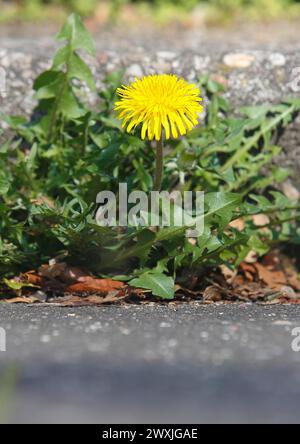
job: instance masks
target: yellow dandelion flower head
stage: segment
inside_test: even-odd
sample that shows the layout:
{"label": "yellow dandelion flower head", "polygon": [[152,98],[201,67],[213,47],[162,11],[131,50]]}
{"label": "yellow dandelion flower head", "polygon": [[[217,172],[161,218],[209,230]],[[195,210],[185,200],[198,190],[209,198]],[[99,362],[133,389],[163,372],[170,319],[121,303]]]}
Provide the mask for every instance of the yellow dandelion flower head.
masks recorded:
{"label": "yellow dandelion flower head", "polygon": [[176,139],[179,135],[184,135],[198,123],[198,117],[203,108],[200,104],[202,100],[200,96],[200,91],[196,85],[190,84],[183,79],[171,74],[165,74],[161,75],[152,75],[137,79],[129,86],[123,86],[117,89],[117,93],[121,99],[115,103],[115,109],[118,113],[118,117],[123,121],[122,127],[127,127],[127,133],[141,124],[141,136],[144,140],[147,134],[149,140],[160,140],[164,129],[166,139],[169,139],[171,135]]}

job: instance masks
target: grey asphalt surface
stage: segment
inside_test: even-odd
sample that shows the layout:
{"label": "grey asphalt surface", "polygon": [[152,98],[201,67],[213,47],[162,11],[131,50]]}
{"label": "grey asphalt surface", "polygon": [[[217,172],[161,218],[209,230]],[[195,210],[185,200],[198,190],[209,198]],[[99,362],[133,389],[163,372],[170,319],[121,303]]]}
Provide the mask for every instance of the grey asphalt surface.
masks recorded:
{"label": "grey asphalt surface", "polygon": [[[183,305],[173,306],[123,306],[68,308],[49,306],[0,305],[0,326],[7,331],[7,352],[0,352],[0,403],[3,419],[15,423],[186,423],[300,423],[300,354],[291,349],[292,330],[300,324],[300,306],[263,306],[246,304],[226,305]],[[3,395],[4,370],[18,373],[17,381],[11,385],[9,394]]]}

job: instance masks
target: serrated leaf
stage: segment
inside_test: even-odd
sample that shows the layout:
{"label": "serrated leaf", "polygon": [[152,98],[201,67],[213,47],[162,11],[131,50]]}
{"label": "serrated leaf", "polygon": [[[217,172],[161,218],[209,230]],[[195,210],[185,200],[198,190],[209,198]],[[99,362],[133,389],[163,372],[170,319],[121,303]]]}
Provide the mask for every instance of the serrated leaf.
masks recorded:
{"label": "serrated leaf", "polygon": [[75,12],[68,17],[67,21],[57,36],[57,40],[67,40],[72,50],[82,49],[92,56],[96,55],[95,54],[95,46],[94,42],[89,33],[82,22],[80,17]]}
{"label": "serrated leaf", "polygon": [[72,79],[75,78],[85,82],[89,88],[93,91],[97,90],[96,89],[96,86],[94,80],[93,75],[90,69],[86,64],[77,54],[73,53],[70,57],[68,68],[68,78]]}
{"label": "serrated leaf", "polygon": [[266,114],[269,112],[270,106],[269,104],[262,104],[264,105],[259,105],[246,107],[242,107],[240,108],[240,112],[244,114],[251,119],[261,119],[265,118]]}
{"label": "serrated leaf", "polygon": [[75,119],[81,117],[84,113],[85,112],[78,100],[74,94],[70,86],[69,86],[64,89],[64,90],[60,97],[60,99],[58,103],[57,110],[62,114],[69,118],[74,118]]}
{"label": "serrated leaf", "polygon": [[61,88],[61,84],[64,80],[65,74],[61,72],[52,70],[48,70],[43,73],[35,80],[34,84],[34,88],[36,92],[35,97],[38,100],[47,99],[57,97],[58,92]]}
{"label": "serrated leaf", "polygon": [[9,182],[7,178],[3,177],[0,176],[0,195],[5,195],[8,191],[10,186]]}
{"label": "serrated leaf", "polygon": [[68,58],[72,53],[70,47],[67,45],[58,49],[54,57],[52,64],[52,70],[57,71],[61,70],[62,67],[68,63]]}
{"label": "serrated leaf", "polygon": [[156,296],[160,297],[164,299],[174,299],[175,289],[174,279],[164,274],[153,273],[147,272],[134,279],[129,282],[129,285],[139,288],[150,290]]}

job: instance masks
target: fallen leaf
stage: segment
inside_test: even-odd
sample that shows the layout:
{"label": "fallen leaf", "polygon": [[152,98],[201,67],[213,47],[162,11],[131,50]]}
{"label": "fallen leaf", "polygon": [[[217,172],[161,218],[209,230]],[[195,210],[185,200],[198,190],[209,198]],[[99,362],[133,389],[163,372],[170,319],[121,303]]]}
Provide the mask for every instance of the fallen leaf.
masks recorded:
{"label": "fallen leaf", "polygon": [[65,292],[74,293],[95,293],[106,294],[112,291],[117,290],[125,289],[127,285],[123,282],[117,281],[110,279],[97,279],[89,276],[83,279],[82,277],[81,281],[71,285],[65,288]]}
{"label": "fallen leaf", "polygon": [[300,282],[298,278],[298,273],[296,268],[293,262],[289,257],[283,255],[282,260],[282,266],[285,272],[287,278],[287,282],[294,290],[299,291],[300,291]]}
{"label": "fallen leaf", "polygon": [[22,289],[27,288],[35,288],[35,285],[25,281],[22,281],[21,278],[9,279],[4,278],[3,281],[6,286],[11,290],[17,292],[17,295]]}
{"label": "fallen leaf", "polygon": [[279,288],[286,284],[287,281],[284,272],[281,270],[270,270],[265,266],[258,262],[254,264],[254,266],[258,273],[259,280],[260,280],[265,283],[265,284],[271,288]]}
{"label": "fallen leaf", "polygon": [[24,273],[21,276],[23,280],[28,282],[28,283],[33,285],[37,287],[39,287],[43,286],[45,282],[44,278],[32,271]]}
{"label": "fallen leaf", "polygon": [[47,265],[42,265],[39,270],[39,274],[43,277],[52,280],[58,279],[65,283],[72,283],[78,281],[79,279],[89,277],[89,275],[78,267],[71,267],[67,265],[67,264],[63,262],[58,262],[60,263],[55,263]]}
{"label": "fallen leaf", "polygon": [[244,262],[249,263],[253,263],[257,262],[258,258],[257,253],[255,251],[251,250],[247,255],[244,260]]}
{"label": "fallen leaf", "polygon": [[271,267],[274,269],[278,269],[282,268],[282,264],[281,264],[283,255],[280,258],[280,254],[279,251],[275,250],[265,255],[262,260],[263,265],[264,265],[270,268]]}
{"label": "fallen leaf", "polygon": [[224,277],[226,282],[230,284],[231,282],[232,284],[233,280],[237,275],[237,270],[233,270],[226,266],[226,265],[223,264],[219,266],[219,267],[223,276]]}
{"label": "fallen leaf", "polygon": [[37,298],[33,296],[23,297],[19,296],[21,297],[3,298],[1,296],[0,301],[0,303],[5,303],[14,304],[19,303],[30,304],[34,303],[39,302],[38,298]]}
{"label": "fallen leaf", "polygon": [[254,264],[251,264],[246,262],[242,262],[239,267],[239,269],[244,275],[247,281],[252,282],[253,282],[257,273],[257,271]]}
{"label": "fallen leaf", "polygon": [[64,297],[60,301],[54,300],[50,303],[53,305],[57,305],[67,307],[81,306],[94,305],[100,305],[118,302],[124,299],[128,296],[124,293],[120,294],[120,292],[111,292],[104,297],[96,295],[92,295],[84,297],[80,296],[72,295]]}
{"label": "fallen leaf", "polygon": [[298,296],[295,292],[295,291],[292,287],[288,286],[282,286],[280,290],[281,293],[283,297],[285,297],[289,299],[297,299],[298,297]]}
{"label": "fallen leaf", "polygon": [[199,291],[194,291],[189,288],[187,288],[177,284],[176,286],[175,284],[175,293],[179,295],[180,294],[185,296],[192,297],[193,299],[201,296],[202,295],[202,291],[198,290]]}
{"label": "fallen leaf", "polygon": [[30,202],[35,205],[46,205],[50,208],[54,208],[55,206],[54,202],[49,197],[45,196],[42,196],[36,199],[31,199]]}
{"label": "fallen leaf", "polygon": [[215,302],[223,300],[222,299],[222,294],[220,290],[220,289],[213,285],[206,288],[203,294],[203,300],[206,301],[211,301]]}

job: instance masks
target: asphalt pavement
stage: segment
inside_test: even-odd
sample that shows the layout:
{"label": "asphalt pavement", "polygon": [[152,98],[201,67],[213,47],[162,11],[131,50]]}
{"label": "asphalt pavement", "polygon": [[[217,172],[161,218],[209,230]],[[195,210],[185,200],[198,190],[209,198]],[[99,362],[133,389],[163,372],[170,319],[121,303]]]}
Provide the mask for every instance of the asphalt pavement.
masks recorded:
{"label": "asphalt pavement", "polygon": [[0,326],[6,330],[6,352],[0,352],[0,420],[13,423],[180,423],[298,423],[300,419],[300,352],[292,350],[292,340],[297,347],[297,338],[292,335],[293,330],[300,325],[300,306],[265,306],[245,304],[221,305],[184,305],[120,306],[69,308],[49,306],[0,305]]}

